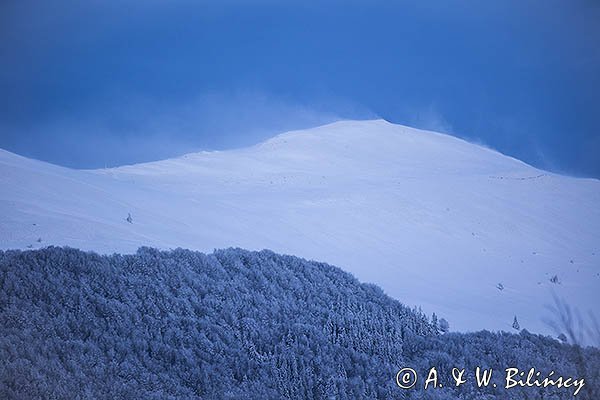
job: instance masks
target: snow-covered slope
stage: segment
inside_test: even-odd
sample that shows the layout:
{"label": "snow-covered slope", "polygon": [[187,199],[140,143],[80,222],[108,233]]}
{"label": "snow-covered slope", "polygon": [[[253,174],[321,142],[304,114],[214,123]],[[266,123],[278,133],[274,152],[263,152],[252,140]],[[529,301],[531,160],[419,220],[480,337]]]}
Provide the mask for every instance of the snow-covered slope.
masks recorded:
{"label": "snow-covered slope", "polygon": [[[542,319],[549,314],[543,306],[552,303],[552,291],[586,314],[600,301],[600,182],[592,179],[577,179],[544,172],[493,151],[449,136],[376,121],[344,121],[313,129],[286,133],[248,149],[191,154],[175,159],[110,169],[87,171],[67,169],[0,151],[0,246],[4,249],[64,245],[103,252],[131,252],[142,245],[164,248],[181,247],[205,251],[233,246],[249,249],[268,249],[335,264],[355,274],[359,279],[380,285],[392,296],[409,305],[419,305],[448,319],[455,330],[494,329],[510,330],[515,314],[523,328],[536,332],[552,333]],[[130,212],[133,222],[125,221]]]}

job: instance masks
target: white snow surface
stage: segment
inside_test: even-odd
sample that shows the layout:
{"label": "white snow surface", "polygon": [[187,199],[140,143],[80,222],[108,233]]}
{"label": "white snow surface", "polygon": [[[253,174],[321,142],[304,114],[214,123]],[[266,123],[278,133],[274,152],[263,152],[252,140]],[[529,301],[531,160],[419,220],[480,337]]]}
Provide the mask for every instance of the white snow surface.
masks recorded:
{"label": "white snow surface", "polygon": [[[166,249],[179,247],[210,252],[215,248],[235,247],[270,250],[330,263],[354,274],[359,280],[375,283],[396,299],[447,319],[452,330],[467,331],[483,329],[510,331],[514,315],[528,331],[555,335],[544,320],[552,314],[545,308],[552,303],[552,292],[564,299],[586,319],[600,302],[600,180],[568,177],[542,171],[510,157],[452,136],[376,121],[343,121],[307,130],[284,133],[256,146],[237,150],[194,153],[173,159],[100,170],[73,170],[33,160],[0,150],[0,249],[22,249],[61,245],[105,253],[135,251],[140,245]],[[549,281],[556,274],[558,283]],[[132,224],[125,220],[130,212]]]}

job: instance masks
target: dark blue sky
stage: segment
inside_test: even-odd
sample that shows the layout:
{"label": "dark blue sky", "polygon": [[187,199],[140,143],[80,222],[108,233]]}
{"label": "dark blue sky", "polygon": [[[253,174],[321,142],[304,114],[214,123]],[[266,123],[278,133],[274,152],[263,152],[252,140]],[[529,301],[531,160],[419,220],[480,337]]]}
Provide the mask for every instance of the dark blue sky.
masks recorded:
{"label": "dark blue sky", "polygon": [[595,0],[409,1],[330,1],[308,2],[244,1],[54,1],[4,0],[0,6],[0,147],[17,153],[71,167],[95,167],[159,159],[195,150],[240,147],[258,142],[282,130],[312,126],[342,118],[384,118],[388,121],[447,132],[487,145],[539,167],[578,176],[600,177],[600,2]]}

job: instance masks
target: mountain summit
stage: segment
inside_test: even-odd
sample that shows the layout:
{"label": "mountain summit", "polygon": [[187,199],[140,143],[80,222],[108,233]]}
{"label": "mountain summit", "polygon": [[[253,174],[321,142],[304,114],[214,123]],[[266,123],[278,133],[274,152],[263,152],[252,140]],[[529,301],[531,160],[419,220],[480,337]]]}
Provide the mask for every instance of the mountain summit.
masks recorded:
{"label": "mountain summit", "polygon": [[7,249],[63,245],[106,253],[135,251],[140,245],[166,249],[179,247],[205,251],[232,246],[256,250],[264,248],[338,265],[364,281],[377,283],[391,296],[447,318],[453,330],[498,329],[509,330],[516,314],[521,327],[535,332],[553,333],[543,321],[554,293],[586,315],[600,294],[600,181],[567,177],[545,172],[489,149],[450,136],[377,121],[342,121],[308,130],[287,132],[258,145],[239,150],[195,153],[173,159],[101,170],[71,170],[0,151],[0,248]]}

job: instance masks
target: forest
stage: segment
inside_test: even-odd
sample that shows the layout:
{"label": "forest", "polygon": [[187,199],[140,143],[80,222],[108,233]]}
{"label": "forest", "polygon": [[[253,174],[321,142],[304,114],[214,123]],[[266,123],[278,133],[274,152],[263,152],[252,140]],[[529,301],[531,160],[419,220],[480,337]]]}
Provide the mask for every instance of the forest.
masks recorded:
{"label": "forest", "polygon": [[[130,255],[102,255],[70,248],[51,247],[28,251],[0,251],[0,399],[489,399],[572,399],[574,391],[563,388],[501,387],[478,387],[472,378],[458,387],[452,384],[452,368],[465,368],[467,375],[478,367],[499,370],[510,367],[583,378],[586,382],[576,399],[600,399],[600,350],[594,347],[584,348],[523,330],[518,333],[496,332],[457,333],[448,330],[448,324],[387,296],[379,287],[361,282],[335,266],[263,250],[259,252],[236,249],[216,250],[210,254],[180,249],[165,251],[145,247]],[[401,389],[396,382],[397,371],[408,366],[419,373],[419,384],[410,389]],[[438,370],[442,387],[423,389],[423,379],[433,365]]]}

